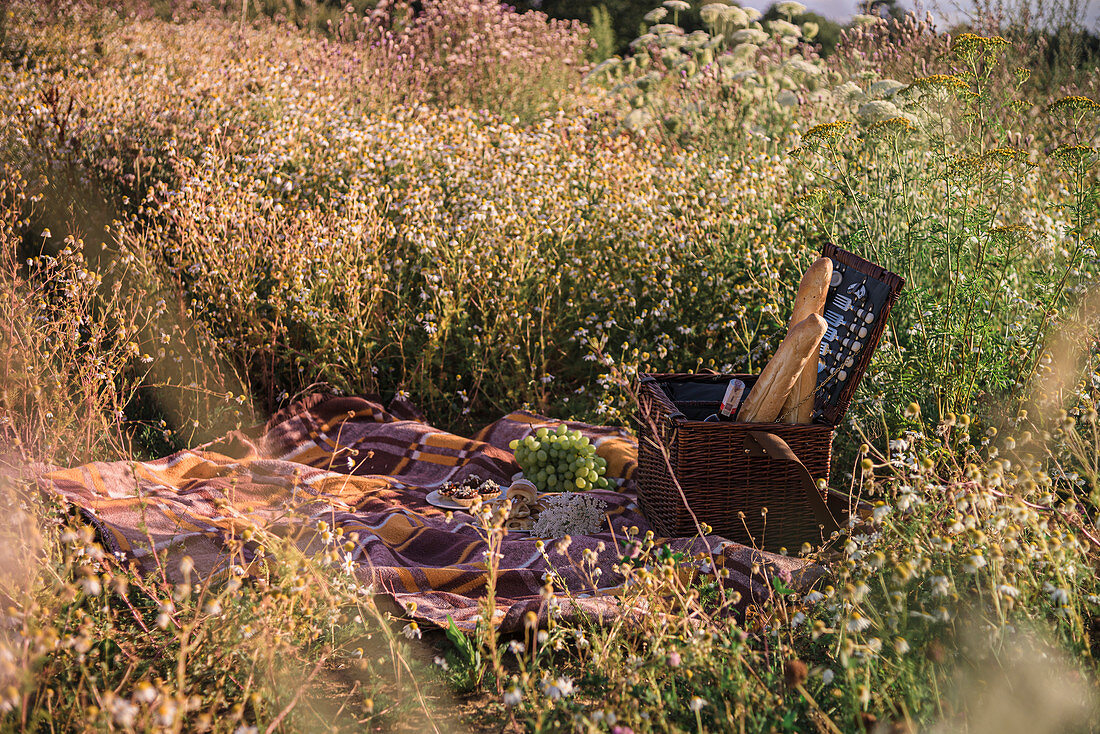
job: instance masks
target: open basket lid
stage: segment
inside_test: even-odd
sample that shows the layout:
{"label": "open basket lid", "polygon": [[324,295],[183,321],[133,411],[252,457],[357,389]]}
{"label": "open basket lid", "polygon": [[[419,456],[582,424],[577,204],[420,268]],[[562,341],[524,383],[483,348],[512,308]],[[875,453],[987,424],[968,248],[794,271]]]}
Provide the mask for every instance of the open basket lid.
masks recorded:
{"label": "open basket lid", "polygon": [[833,274],[823,313],[829,328],[821,344],[821,353],[815,400],[815,422],[822,422],[835,427],[848,409],[858,385],[869,365],[886,326],[888,316],[904,285],[904,278],[831,243],[823,247],[822,254],[833,261]]}

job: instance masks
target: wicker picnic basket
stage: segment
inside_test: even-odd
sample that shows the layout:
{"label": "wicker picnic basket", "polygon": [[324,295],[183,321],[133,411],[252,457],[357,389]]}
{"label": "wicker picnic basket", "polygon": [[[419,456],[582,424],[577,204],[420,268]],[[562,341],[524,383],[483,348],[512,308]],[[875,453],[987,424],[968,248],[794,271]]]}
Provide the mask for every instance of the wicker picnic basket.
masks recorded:
{"label": "wicker picnic basket", "polygon": [[[716,533],[730,539],[770,550],[799,548],[803,542],[819,543],[839,527],[836,512],[830,512],[827,489],[833,433],[848,407],[885,328],[887,316],[904,283],[900,277],[849,252],[828,244],[822,251],[847,278],[862,279],[875,292],[877,320],[870,324],[859,351],[843,369],[820,372],[812,424],[760,423],[703,420],[716,411],[731,378],[744,380],[748,394],[756,379],[756,375],[686,374],[642,374],[639,387],[639,434],[638,493],[640,508],[657,532],[668,537],[692,536],[704,522]],[[835,296],[831,291],[825,310],[828,315]]]}

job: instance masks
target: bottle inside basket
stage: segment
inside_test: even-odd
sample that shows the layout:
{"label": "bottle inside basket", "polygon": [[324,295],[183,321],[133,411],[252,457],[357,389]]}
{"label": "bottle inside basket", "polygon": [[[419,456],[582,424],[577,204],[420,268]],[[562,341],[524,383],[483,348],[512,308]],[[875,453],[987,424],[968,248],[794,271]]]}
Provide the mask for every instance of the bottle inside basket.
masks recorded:
{"label": "bottle inside basket", "polygon": [[745,383],[739,379],[735,379],[731,379],[727,387],[719,408],[719,416],[720,420],[727,420],[731,421],[736,420],[736,416],[745,395],[746,387]]}

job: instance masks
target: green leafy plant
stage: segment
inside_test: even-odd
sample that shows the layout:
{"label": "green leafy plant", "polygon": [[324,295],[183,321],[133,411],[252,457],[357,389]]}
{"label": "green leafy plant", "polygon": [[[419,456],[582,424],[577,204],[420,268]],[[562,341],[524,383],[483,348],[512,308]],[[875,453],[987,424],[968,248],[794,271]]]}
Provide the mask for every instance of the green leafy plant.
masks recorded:
{"label": "green leafy plant", "polygon": [[[1019,69],[1016,87],[1000,87],[1005,39],[963,34],[953,42],[947,73],[924,76],[894,90],[890,99],[859,102],[857,122],[821,123],[805,133],[800,150],[817,181],[794,202],[832,238],[907,276],[908,288],[894,334],[894,348],[885,350],[882,363],[896,384],[886,402],[895,412],[917,397],[942,415],[966,411],[977,399],[1021,399],[1052,329],[1051,316],[1065,309],[1090,262],[1086,255],[1095,242],[1095,155],[1072,153],[1068,167],[1064,151],[1080,149],[1060,144],[1050,156],[1012,145],[1010,131],[1027,122],[1025,113],[1035,107],[1020,96],[1019,85],[1028,75]],[[1038,190],[1066,191],[1065,198],[1037,208],[1033,194]],[[1090,105],[1079,103],[1069,134],[1074,140]],[[1062,101],[1043,107],[1048,115],[1073,103]]]}

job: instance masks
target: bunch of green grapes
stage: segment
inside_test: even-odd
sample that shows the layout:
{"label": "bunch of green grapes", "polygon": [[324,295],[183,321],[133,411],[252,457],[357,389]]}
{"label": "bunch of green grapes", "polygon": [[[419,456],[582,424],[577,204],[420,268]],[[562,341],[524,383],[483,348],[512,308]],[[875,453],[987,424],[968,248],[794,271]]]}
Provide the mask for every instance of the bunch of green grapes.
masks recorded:
{"label": "bunch of green grapes", "polygon": [[607,488],[610,484],[604,476],[607,464],[606,460],[596,455],[596,447],[578,431],[570,430],[562,423],[554,432],[544,427],[521,440],[513,440],[510,445],[526,479],[535,484],[541,492],[559,492]]}

